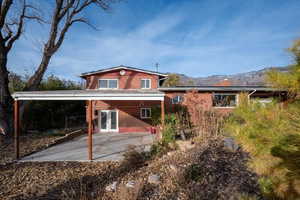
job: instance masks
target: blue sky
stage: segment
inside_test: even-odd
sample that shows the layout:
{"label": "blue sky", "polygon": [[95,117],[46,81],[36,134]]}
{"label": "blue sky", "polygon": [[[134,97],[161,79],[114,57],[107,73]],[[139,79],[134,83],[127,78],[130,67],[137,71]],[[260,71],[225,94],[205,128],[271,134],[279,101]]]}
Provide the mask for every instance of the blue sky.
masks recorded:
{"label": "blue sky", "polygon": [[[85,14],[95,26],[101,30],[96,31],[84,25],[75,26],[68,32],[64,44],[52,59],[47,74],[54,74],[67,79],[77,79],[78,75],[85,72],[113,66],[124,65],[147,69],[155,71],[155,63],[159,63],[159,71],[182,73],[193,77],[219,74],[230,74],[250,71],[272,66],[284,66],[292,62],[292,57],[284,50],[290,46],[293,40],[300,36],[300,0],[128,0],[113,5],[112,11],[106,13],[98,9],[90,9]],[[19,73],[32,73],[40,61],[40,50],[44,39],[48,32],[47,25],[37,25],[27,24],[26,33],[17,43],[9,57],[9,69]]]}

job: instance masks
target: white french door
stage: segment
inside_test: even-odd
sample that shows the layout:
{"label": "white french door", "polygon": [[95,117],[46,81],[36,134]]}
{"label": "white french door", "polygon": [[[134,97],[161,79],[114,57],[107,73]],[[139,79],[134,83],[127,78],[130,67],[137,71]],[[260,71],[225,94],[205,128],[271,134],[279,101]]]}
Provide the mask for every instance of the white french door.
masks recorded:
{"label": "white french door", "polygon": [[115,110],[100,110],[102,111],[98,111],[99,121],[99,125],[101,133],[102,132],[117,132],[118,130],[118,112]]}

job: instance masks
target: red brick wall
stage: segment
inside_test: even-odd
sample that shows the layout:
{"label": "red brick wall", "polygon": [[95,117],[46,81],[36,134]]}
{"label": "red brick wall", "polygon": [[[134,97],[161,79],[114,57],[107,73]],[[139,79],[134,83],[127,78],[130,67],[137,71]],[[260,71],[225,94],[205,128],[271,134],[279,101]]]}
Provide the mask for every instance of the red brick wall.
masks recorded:
{"label": "red brick wall", "polygon": [[86,88],[91,89],[97,89],[98,87],[98,80],[101,79],[118,79],[119,81],[119,89],[140,89],[141,87],[141,79],[151,79],[151,89],[156,89],[158,86],[159,76],[130,70],[125,70],[126,72],[124,76],[120,75],[120,70],[116,70],[108,72],[87,76],[86,78],[87,80]]}
{"label": "red brick wall", "polygon": [[[157,101],[94,101],[93,108],[94,108],[93,117],[94,121],[98,127],[98,116],[94,115],[96,114],[95,110],[118,110],[118,115],[119,119],[118,120],[119,132],[123,133],[128,132],[149,132],[152,125],[152,123],[151,119],[141,119],[140,114],[140,108],[145,108],[159,106],[161,102]],[[99,129],[94,130],[97,132],[98,130]]]}
{"label": "red brick wall", "polygon": [[167,92],[166,95],[165,99],[167,112],[172,112],[173,110],[174,105],[172,104],[171,99],[178,95],[183,96],[184,100],[181,105],[186,106],[190,115],[190,118],[193,123],[196,119],[199,119],[199,116],[197,116],[199,113],[199,109],[203,110],[204,111],[215,111],[218,113],[222,114],[226,114],[230,113],[233,109],[234,108],[214,108],[213,105],[212,96],[212,92],[204,92],[192,91],[189,91],[185,92]]}

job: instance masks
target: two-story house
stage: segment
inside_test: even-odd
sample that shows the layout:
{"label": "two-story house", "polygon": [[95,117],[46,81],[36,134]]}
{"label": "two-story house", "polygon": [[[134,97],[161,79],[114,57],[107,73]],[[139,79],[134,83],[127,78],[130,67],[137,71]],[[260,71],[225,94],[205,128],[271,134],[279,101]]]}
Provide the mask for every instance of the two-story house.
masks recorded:
{"label": "two-story house", "polygon": [[[164,101],[164,93],[159,91],[158,88],[162,85],[163,81],[167,78],[167,74],[129,67],[121,66],[111,68],[90,72],[84,73],[80,76],[86,80],[86,90],[91,90],[110,95],[111,99],[93,101],[93,113],[94,125],[96,122],[95,131],[98,132],[149,132],[151,125],[151,108],[161,105],[161,101]],[[114,94],[118,96],[117,99],[113,98]],[[127,95],[127,97],[121,95]]]}

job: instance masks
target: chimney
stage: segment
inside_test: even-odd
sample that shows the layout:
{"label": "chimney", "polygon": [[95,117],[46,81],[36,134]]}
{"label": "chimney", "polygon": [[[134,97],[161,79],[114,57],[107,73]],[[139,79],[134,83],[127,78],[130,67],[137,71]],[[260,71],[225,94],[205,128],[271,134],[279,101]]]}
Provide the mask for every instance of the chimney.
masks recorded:
{"label": "chimney", "polygon": [[216,86],[231,86],[232,84],[232,82],[226,78],[226,79],[219,81],[219,83],[213,85]]}

